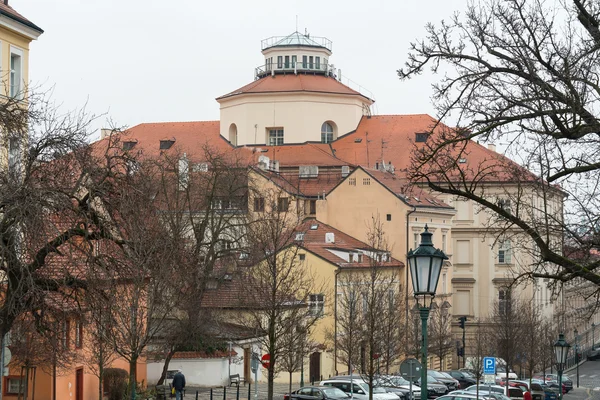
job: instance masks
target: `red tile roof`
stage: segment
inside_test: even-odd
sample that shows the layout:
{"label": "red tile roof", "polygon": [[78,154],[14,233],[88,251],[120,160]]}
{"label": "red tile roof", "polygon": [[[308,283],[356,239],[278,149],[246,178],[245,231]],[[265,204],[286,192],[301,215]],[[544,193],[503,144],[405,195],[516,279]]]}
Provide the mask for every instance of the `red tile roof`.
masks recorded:
{"label": "red tile roof", "polygon": [[[396,174],[403,175],[413,165],[412,154],[412,149],[422,147],[423,144],[415,142],[416,133],[428,133],[433,129],[434,136],[450,128],[440,123],[430,116],[425,114],[414,115],[384,115],[369,117],[363,117],[356,130],[339,138],[331,144],[335,154],[338,158],[354,164],[372,168],[378,163],[392,163],[396,170]],[[517,169],[530,179],[535,179],[534,175],[508,158],[473,141],[469,141],[464,152],[465,163],[459,166],[468,179],[483,168],[492,166],[484,180],[489,181],[504,181],[512,179],[512,175],[504,171],[508,169]]]}
{"label": "red tile roof", "polygon": [[256,149],[255,158],[257,162],[261,155],[269,157],[270,160],[275,160],[279,161],[280,167],[296,166],[303,165],[330,166],[339,166],[350,165],[347,161],[340,159],[334,155],[330,144],[310,142],[306,142],[301,144],[292,144],[277,146],[249,146],[246,148]]}
{"label": "red tile roof", "polygon": [[230,356],[237,356],[237,352],[233,350],[231,352],[221,351],[217,351],[212,352],[198,351],[189,351],[175,352],[172,358],[175,359],[198,359],[223,358],[227,358]]}
{"label": "red tile roof", "polygon": [[[363,253],[363,260],[361,263],[355,262],[349,262],[329,250],[340,250],[344,252],[357,252],[359,249],[367,252],[376,251],[374,250],[385,251],[384,249],[375,249],[371,246],[349,235],[315,219],[306,219],[297,229],[298,232],[304,233],[302,240],[297,242],[299,246],[336,265],[343,268],[349,268],[372,267],[376,265],[388,267],[403,267],[404,263],[393,258],[386,262],[376,262]],[[327,233],[333,233],[334,239],[334,243],[326,243],[325,237]]]}
{"label": "red tile roof", "polygon": [[299,178],[299,172],[286,171],[279,173],[275,172],[256,170],[262,175],[271,181],[284,191],[292,195],[303,197],[316,197],[328,192],[336,186],[343,180],[340,170],[335,171],[327,170],[323,171],[319,171],[319,175],[314,178]]}
{"label": "red tile roof", "polygon": [[368,99],[367,97],[343,84],[334,78],[325,75],[295,74],[266,76],[229,93],[217,98],[217,101],[242,94],[255,93],[272,93],[295,92],[303,92],[326,93],[360,96]]}
{"label": "red tile roof", "polygon": [[10,18],[25,25],[38,31],[43,34],[43,30],[32,22],[19,13],[10,6],[3,1],[0,1],[0,14],[5,15]]}

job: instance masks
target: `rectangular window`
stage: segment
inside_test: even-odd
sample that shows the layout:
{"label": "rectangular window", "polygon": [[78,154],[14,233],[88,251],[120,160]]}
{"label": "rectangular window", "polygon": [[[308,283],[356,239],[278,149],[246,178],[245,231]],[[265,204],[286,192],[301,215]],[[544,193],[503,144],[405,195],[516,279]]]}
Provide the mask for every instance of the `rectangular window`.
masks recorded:
{"label": "rectangular window", "polygon": [[70,343],[70,321],[68,320],[64,320],[62,326],[62,345],[65,350],[69,349]]}
{"label": "rectangular window", "polygon": [[418,241],[419,235],[418,233],[414,233],[413,238],[413,249],[417,249],[418,247]]}
{"label": "rectangular window", "polygon": [[289,68],[290,66],[290,57],[286,55],[285,58],[285,68]]}
{"label": "rectangular window", "polygon": [[277,66],[280,70],[283,66],[283,56],[278,56],[277,59]]}
{"label": "rectangular window", "polygon": [[278,128],[276,129],[269,129],[268,132],[269,132],[268,139],[268,145],[272,146],[283,145],[284,143],[284,132],[283,128]]}
{"label": "rectangular window", "polygon": [[23,394],[25,386],[25,378],[21,379],[20,377],[10,377],[6,378],[6,385],[5,394],[16,395]]}
{"label": "rectangular window", "polygon": [[304,261],[306,257],[306,255],[302,253],[303,254],[299,254],[299,259],[300,261]]}
{"label": "rectangular window", "polygon": [[313,63],[313,56],[309,56],[309,68],[312,69],[313,69],[314,64]]}
{"label": "rectangular window", "polygon": [[498,202],[498,206],[502,209],[510,214],[512,213],[511,210],[511,201],[507,199],[500,199]]}
{"label": "rectangular window", "polygon": [[302,57],[302,66],[305,70],[307,67],[307,57],[308,56],[304,55]]}
{"label": "rectangular window", "polygon": [[511,301],[511,294],[510,290],[506,289],[500,289],[498,293],[498,310],[501,315],[504,315],[510,313]]}
{"label": "rectangular window", "polygon": [[254,198],[254,211],[257,212],[263,212],[264,210],[264,204],[265,206],[264,198],[260,197],[256,198]]}
{"label": "rectangular window", "polygon": [[174,141],[172,140],[160,140],[159,147],[160,150],[166,150],[171,148],[174,143]]}
{"label": "rectangular window", "polygon": [[442,236],[442,251],[445,252],[447,251],[446,240],[447,236],[448,235],[444,234]]}
{"label": "rectangular window", "polygon": [[75,347],[77,348],[81,348],[82,346],[82,342],[83,326],[82,322],[79,320],[76,321],[75,332]]}
{"label": "rectangular window", "polygon": [[509,240],[504,240],[499,243],[498,256],[498,263],[501,264],[511,264],[511,244]]}
{"label": "rectangular window", "polygon": [[316,213],[316,200],[310,200],[310,207],[309,211],[311,215],[317,214]]}
{"label": "rectangular window", "polygon": [[293,55],[295,56],[292,56],[292,68],[295,68],[296,66],[297,60],[297,56]]}
{"label": "rectangular window", "polygon": [[20,99],[23,98],[23,54],[22,50],[16,48],[11,46],[10,49],[10,96],[15,97]]}
{"label": "rectangular window", "polygon": [[386,219],[387,221],[391,221],[392,219],[392,215],[390,214],[386,214]]}
{"label": "rectangular window", "polygon": [[322,316],[324,312],[324,295],[322,294],[313,294],[309,295],[309,313],[314,316]]}
{"label": "rectangular window", "polygon": [[352,186],[356,186],[356,178],[349,178],[348,181],[349,185]]}
{"label": "rectangular window", "polygon": [[445,273],[443,273],[442,278],[442,294],[446,294],[447,292],[447,274]]}
{"label": "rectangular window", "polygon": [[9,174],[12,178],[16,178],[19,172],[20,168],[21,148],[20,144],[20,139],[15,137],[9,138],[8,161],[8,170]]}
{"label": "rectangular window", "polygon": [[320,57],[316,56],[318,57],[315,57],[315,68],[319,70],[320,68]]}
{"label": "rectangular window", "polygon": [[363,185],[367,186],[370,185],[370,178],[363,178]]}
{"label": "rectangular window", "polygon": [[280,197],[279,199],[278,197],[277,207],[277,211],[281,212],[288,211],[289,207],[289,198],[285,197]]}
{"label": "rectangular window", "polygon": [[426,133],[416,133],[415,140],[415,142],[424,142],[427,140],[428,136],[428,134]]}

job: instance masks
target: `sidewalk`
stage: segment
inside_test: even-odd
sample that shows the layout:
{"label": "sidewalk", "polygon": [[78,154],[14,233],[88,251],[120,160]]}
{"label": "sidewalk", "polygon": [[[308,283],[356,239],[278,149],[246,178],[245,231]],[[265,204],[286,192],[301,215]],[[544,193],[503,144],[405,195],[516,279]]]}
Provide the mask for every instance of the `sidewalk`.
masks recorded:
{"label": "sidewalk", "polygon": [[[254,385],[239,385],[239,400],[248,400],[248,392],[250,387],[250,400],[267,400],[267,383],[260,383],[259,381],[257,389]],[[225,387],[225,393],[222,387],[212,387],[212,400],[238,400],[238,388],[234,385],[229,387]],[[185,399],[196,399],[196,392],[198,392],[198,399],[206,400],[210,400],[210,394],[211,388],[203,387],[192,387],[188,386],[186,389]],[[283,400],[283,395],[289,391],[289,384],[275,383],[274,386],[274,400]],[[292,390],[296,390],[300,387],[298,383],[292,383]],[[255,392],[257,396],[255,398]]]}

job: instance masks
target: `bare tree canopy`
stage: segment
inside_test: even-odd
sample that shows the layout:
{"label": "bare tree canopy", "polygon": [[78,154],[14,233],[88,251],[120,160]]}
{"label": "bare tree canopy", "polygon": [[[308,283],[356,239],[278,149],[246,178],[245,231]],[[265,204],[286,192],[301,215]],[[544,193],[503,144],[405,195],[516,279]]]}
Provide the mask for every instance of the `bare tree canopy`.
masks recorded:
{"label": "bare tree canopy", "polygon": [[[437,25],[428,24],[426,38],[412,43],[407,62],[398,72],[400,79],[405,80],[419,74],[427,67],[443,76],[433,87],[433,100],[440,121],[414,156],[414,166],[409,173],[413,181],[425,183],[434,190],[470,199],[499,216],[493,225],[497,231],[518,231],[529,237],[530,251],[535,261],[522,277],[546,277],[558,283],[581,279],[600,286],[600,259],[593,256],[600,243],[600,187],[596,184],[600,178],[600,107],[600,87],[598,83],[600,48],[600,2],[584,0],[546,1],[540,0],[487,0],[479,2],[470,2],[466,10]],[[508,153],[519,165],[482,148],[474,140],[505,145]],[[505,182],[504,193],[493,193],[490,188],[499,182]],[[498,197],[506,197],[513,206],[508,208]],[[562,201],[567,200],[563,218]],[[444,123],[457,127],[450,130]]]}

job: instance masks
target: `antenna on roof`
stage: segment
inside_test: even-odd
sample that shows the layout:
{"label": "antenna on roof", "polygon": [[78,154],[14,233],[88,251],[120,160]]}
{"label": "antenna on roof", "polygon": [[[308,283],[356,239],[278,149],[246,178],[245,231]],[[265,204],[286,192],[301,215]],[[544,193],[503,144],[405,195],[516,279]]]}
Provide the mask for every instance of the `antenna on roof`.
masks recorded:
{"label": "antenna on roof", "polygon": [[298,15],[296,15],[296,32],[298,32]]}

